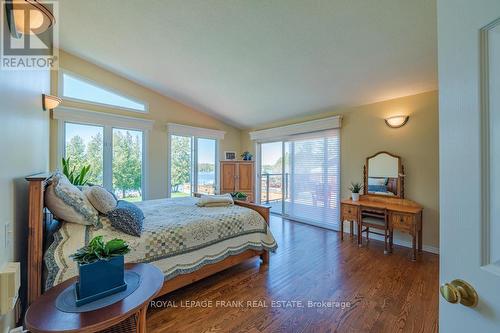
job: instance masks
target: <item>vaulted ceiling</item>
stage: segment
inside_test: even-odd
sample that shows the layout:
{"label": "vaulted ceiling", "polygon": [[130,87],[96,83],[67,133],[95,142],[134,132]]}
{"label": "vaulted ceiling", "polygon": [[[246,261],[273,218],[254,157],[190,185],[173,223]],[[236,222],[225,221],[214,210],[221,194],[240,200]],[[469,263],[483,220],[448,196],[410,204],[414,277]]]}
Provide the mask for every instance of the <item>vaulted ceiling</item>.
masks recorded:
{"label": "vaulted ceiling", "polygon": [[66,0],[60,2],[60,46],[65,50],[165,95],[191,106],[214,115],[238,127],[251,128],[270,122],[301,116],[334,108],[359,105],[437,89],[436,0],[162,0]]}

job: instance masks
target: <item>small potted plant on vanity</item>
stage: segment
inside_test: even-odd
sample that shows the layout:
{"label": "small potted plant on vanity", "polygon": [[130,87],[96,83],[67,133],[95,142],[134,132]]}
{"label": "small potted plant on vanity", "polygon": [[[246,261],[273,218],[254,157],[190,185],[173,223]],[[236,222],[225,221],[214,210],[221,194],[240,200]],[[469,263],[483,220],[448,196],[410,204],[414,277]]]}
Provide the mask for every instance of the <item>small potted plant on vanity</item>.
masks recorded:
{"label": "small potted plant on vanity", "polygon": [[364,186],[360,183],[351,183],[349,189],[351,192],[351,197],[353,201],[359,201],[360,192],[362,191],[363,187]]}
{"label": "small potted plant on vanity", "polygon": [[76,305],[79,306],[124,290],[127,288],[124,278],[124,255],[130,251],[127,243],[121,239],[113,239],[105,243],[102,236],[96,236],[91,240],[87,246],[81,248],[75,253],[71,255],[72,259],[78,263],[79,276],[79,280],[76,286]]}

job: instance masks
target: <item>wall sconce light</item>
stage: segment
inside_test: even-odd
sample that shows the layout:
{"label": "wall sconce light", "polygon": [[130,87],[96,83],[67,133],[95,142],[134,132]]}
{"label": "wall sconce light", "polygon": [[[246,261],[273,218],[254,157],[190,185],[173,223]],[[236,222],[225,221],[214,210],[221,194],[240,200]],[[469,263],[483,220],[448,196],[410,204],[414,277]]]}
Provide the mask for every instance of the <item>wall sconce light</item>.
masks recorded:
{"label": "wall sconce light", "polygon": [[52,110],[59,106],[59,105],[62,101],[62,99],[58,97],[50,95],[42,94],[42,107],[44,111],[48,110]]}
{"label": "wall sconce light", "polygon": [[408,122],[409,118],[409,116],[403,115],[396,115],[398,116],[393,116],[385,119],[385,124],[391,128],[399,128],[403,126]]}
{"label": "wall sconce light", "polygon": [[20,38],[22,34],[40,34],[52,27],[55,23],[55,17],[48,8],[35,0],[7,0],[5,3],[5,7],[7,20],[12,37],[16,38]]}

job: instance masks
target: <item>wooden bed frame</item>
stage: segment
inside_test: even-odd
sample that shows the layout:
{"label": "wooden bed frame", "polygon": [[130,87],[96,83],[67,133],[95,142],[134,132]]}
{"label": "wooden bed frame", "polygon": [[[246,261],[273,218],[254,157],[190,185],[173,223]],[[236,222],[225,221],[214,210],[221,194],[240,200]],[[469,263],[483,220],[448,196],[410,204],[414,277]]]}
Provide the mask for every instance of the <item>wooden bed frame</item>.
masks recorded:
{"label": "wooden bed frame", "polygon": [[[51,174],[44,173],[25,177],[29,184],[29,216],[28,227],[29,231],[28,240],[28,268],[27,305],[29,305],[42,294],[42,283],[43,261],[45,232],[54,226],[53,219],[48,218],[47,210],[44,204],[44,192]],[[257,256],[261,258],[264,265],[269,264],[269,255],[268,251],[248,250],[237,255],[233,255],[217,263],[206,265],[191,273],[181,275],[165,281],[161,290],[157,296],[160,296],[185,286]],[[241,206],[257,211],[265,220],[269,225],[269,207],[245,202],[235,201],[235,204]]]}

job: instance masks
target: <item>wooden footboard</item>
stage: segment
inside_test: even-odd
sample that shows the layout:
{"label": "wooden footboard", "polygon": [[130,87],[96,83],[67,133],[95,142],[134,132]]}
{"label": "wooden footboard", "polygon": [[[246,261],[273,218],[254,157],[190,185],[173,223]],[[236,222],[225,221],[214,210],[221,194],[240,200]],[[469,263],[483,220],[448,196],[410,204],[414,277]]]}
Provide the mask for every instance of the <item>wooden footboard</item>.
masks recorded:
{"label": "wooden footboard", "polygon": [[[270,207],[268,206],[260,205],[246,202],[242,201],[235,201],[235,204],[244,207],[257,211],[265,220],[269,227],[270,219]],[[261,260],[262,258],[263,264],[268,264],[269,262],[269,252],[267,251],[263,251],[260,255]]]}
{"label": "wooden footboard", "polygon": [[[262,264],[267,265],[269,262],[269,252],[265,250],[262,251],[249,250],[237,255],[233,255],[217,263],[206,265],[194,272],[187,274],[180,275],[170,280],[166,280],[158,296],[160,296],[178,289],[212,275],[236,265],[256,256],[260,257],[262,261]],[[235,201],[235,205],[237,205],[254,210],[260,214],[265,220],[268,225],[270,220],[270,207],[246,202],[240,201]],[[200,193],[194,193],[194,197],[201,197]]]}

